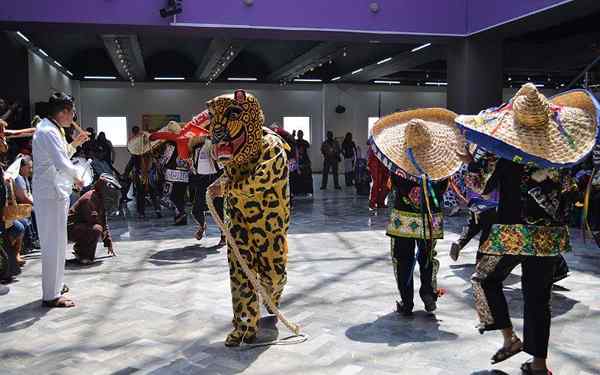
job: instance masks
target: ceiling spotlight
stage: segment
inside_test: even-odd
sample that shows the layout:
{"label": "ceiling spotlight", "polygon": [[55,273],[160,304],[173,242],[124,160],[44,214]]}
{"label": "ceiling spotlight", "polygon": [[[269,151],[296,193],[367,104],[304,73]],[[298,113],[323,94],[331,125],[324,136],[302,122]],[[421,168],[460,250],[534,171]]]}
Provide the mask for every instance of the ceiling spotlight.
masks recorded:
{"label": "ceiling spotlight", "polygon": [[254,2],[254,0],[243,0],[243,3],[247,6],[252,6]]}
{"label": "ceiling spotlight", "polygon": [[380,7],[378,3],[376,2],[372,2],[371,4],[370,2],[369,8],[372,13],[377,13],[380,9]]}
{"label": "ceiling spotlight", "polygon": [[329,64],[332,64],[333,61],[331,60],[329,60]]}
{"label": "ceiling spotlight", "polygon": [[182,13],[182,1],[184,0],[168,0],[167,6],[164,8],[160,9],[160,13],[161,17],[165,18],[176,15]]}
{"label": "ceiling spotlight", "polygon": [[344,57],[348,56],[347,55],[347,53],[345,50],[342,55]]}

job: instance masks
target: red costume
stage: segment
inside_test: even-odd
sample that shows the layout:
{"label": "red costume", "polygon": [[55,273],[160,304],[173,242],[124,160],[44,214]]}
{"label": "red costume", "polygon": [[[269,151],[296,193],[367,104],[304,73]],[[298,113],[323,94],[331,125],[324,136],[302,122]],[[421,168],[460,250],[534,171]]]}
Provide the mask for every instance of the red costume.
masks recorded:
{"label": "red costume", "polygon": [[389,171],[381,162],[374,153],[370,146],[368,149],[368,160],[367,160],[369,172],[372,179],[372,185],[370,195],[370,208],[380,208],[385,207],[385,199],[389,191],[387,185],[389,177]]}
{"label": "red costume", "polygon": [[150,141],[159,140],[165,140],[175,142],[176,144],[178,155],[181,160],[185,160],[191,157],[189,146],[189,140],[195,136],[205,136],[209,134],[204,127],[209,121],[209,115],[207,109],[196,116],[190,121],[177,133],[169,131],[160,131],[152,133],[150,136]]}

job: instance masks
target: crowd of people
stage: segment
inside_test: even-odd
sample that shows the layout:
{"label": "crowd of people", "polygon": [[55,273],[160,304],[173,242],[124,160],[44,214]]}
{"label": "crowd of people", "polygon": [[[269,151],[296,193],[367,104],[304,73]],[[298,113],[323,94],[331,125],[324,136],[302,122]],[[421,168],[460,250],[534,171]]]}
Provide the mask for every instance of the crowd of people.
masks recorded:
{"label": "crowd of people", "polygon": [[[421,271],[419,295],[427,312],[433,312],[445,290],[437,282],[438,265],[436,241],[444,237],[444,213],[448,199],[469,212],[469,221],[459,239],[450,246],[449,256],[456,262],[468,241],[480,234],[475,272],[472,281],[480,333],[500,329],[504,342],[490,360],[497,364],[524,350],[534,358],[520,367],[527,374],[548,374],[547,362],[550,328],[550,287],[570,274],[563,254],[571,250],[568,226],[580,223],[584,234],[590,232],[600,247],[600,149],[598,123],[599,105],[593,96],[582,89],[546,99],[533,84],[524,85],[508,104],[473,115],[459,115],[442,108],[409,110],[385,116],[374,125],[366,160],[348,132],[340,145],[330,130],[320,149],[323,159],[322,191],[327,188],[329,174],[333,174],[334,189],[339,189],[338,166],[342,161],[346,187],[355,186],[358,194],[369,193],[369,210],[388,209],[390,215],[386,233],[390,238],[393,269],[400,296],[395,309],[403,316],[411,316],[415,307],[413,273],[417,262]],[[8,129],[15,107],[0,99],[0,152],[4,155],[0,201],[3,212],[2,240],[0,247],[0,282],[10,283],[26,263],[22,254],[42,247],[43,306],[51,307],[74,307],[63,279],[67,240],[72,241],[76,263],[86,266],[95,261],[97,244],[102,241],[110,256],[115,254],[107,216],[126,207],[131,194],[135,196],[138,217],[144,220],[147,200],[160,219],[163,205],[173,209],[173,225],[187,225],[187,204],[197,225],[195,239],[202,240],[206,235],[208,210],[213,213],[221,231],[219,246],[227,245],[235,326],[224,343],[232,347],[255,340],[259,313],[257,293],[267,300],[268,311],[276,313],[287,275],[287,231],[290,219],[290,197],[314,194],[309,147],[302,131],[290,133],[276,124],[264,129],[264,115],[256,98],[240,89],[231,96],[217,97],[208,103],[208,108],[186,123],[172,122],[152,133],[133,126],[128,144],[130,159],[123,173],[114,169],[115,150],[103,132],[96,136],[93,127],[83,131],[76,123],[75,98],[59,92],[50,98],[48,114],[31,122],[35,127],[19,130]],[[524,341],[519,338],[512,324],[501,284],[518,264],[523,267]],[[33,136],[31,143],[24,142],[15,158],[6,157],[14,138]]]}

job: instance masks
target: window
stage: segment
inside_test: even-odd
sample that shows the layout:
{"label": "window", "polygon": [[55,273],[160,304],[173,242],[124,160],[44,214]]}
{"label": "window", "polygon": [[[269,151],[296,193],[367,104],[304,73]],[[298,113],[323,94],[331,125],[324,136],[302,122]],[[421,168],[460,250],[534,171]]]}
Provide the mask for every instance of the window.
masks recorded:
{"label": "window", "polygon": [[107,139],[115,146],[127,146],[127,121],[126,117],[97,117],[97,135],[101,132],[105,133]]}
{"label": "window", "polygon": [[370,137],[372,134],[372,129],[374,125],[379,119],[379,117],[368,117],[368,136]]}
{"label": "window", "polygon": [[301,129],[304,135],[303,138],[310,143],[311,142],[310,123],[310,117],[283,117],[283,129],[291,134],[296,130],[296,134]]}

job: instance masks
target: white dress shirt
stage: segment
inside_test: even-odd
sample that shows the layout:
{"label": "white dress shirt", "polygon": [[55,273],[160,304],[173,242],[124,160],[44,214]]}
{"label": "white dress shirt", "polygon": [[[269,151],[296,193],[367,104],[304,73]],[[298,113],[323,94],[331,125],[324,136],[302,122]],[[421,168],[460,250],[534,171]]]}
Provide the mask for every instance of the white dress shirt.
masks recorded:
{"label": "white dress shirt", "polygon": [[64,199],[69,197],[72,191],[73,184],[78,172],[70,160],[70,156],[75,152],[74,148],[68,144],[58,125],[45,117],[37,126],[36,130],[33,136],[32,147],[33,161],[33,194],[36,199]]}

